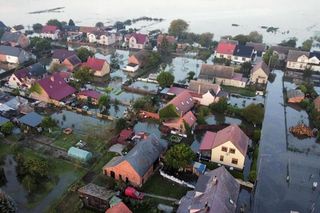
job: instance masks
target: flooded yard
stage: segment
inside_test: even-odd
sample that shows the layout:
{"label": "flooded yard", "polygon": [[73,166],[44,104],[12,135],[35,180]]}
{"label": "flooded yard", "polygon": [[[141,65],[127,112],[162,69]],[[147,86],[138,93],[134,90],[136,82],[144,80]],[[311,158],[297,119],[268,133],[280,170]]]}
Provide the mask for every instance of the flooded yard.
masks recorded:
{"label": "flooded yard", "polygon": [[265,101],[263,96],[250,97],[246,97],[238,95],[231,95],[228,102],[232,105],[236,106],[240,108],[244,108],[249,105],[252,104],[264,104],[264,100]]}
{"label": "flooded yard", "polygon": [[212,125],[229,124],[235,124],[240,125],[242,122],[242,120],[240,119],[230,117],[218,114],[214,115],[211,115],[206,117],[206,119],[205,119],[208,125]]}
{"label": "flooded yard", "polygon": [[142,90],[145,90],[151,92],[157,92],[159,87],[158,84],[145,82],[141,81],[136,81],[134,82],[128,87]]}
{"label": "flooded yard", "polygon": [[159,138],[161,137],[161,133],[159,129],[159,125],[157,123],[149,122],[139,122],[134,126],[134,130],[137,134],[137,132],[145,132],[149,134],[152,134]]}

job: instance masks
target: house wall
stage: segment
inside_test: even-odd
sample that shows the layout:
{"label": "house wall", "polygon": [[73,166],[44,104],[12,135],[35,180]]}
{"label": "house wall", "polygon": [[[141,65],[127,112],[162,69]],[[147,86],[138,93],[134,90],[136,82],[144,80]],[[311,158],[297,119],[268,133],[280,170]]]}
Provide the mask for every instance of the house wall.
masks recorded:
{"label": "house wall", "polygon": [[205,93],[203,96],[202,94],[202,98],[194,97],[195,100],[199,101],[200,105],[207,106],[208,106],[213,103],[215,103],[219,101],[219,97],[216,97],[210,94],[210,92]]}
{"label": "house wall", "polygon": [[216,57],[219,58],[225,58],[229,60],[232,60],[232,57],[233,55],[218,53],[216,53]]}
{"label": "house wall", "polygon": [[[234,146],[232,142],[228,141],[227,142],[219,146],[212,149],[211,154],[211,161],[217,163],[225,165],[231,167],[237,168],[242,170],[244,166],[245,158],[239,150]],[[235,164],[232,163],[232,159],[237,159],[239,163]],[[230,149],[235,149],[235,153],[234,154],[230,153]],[[222,151],[222,147],[226,147],[227,148],[227,152]],[[223,161],[220,161],[220,156],[223,156]]]}
{"label": "house wall", "polygon": [[0,54],[0,61],[2,62],[6,62],[6,55]]}
{"label": "house wall", "polygon": [[42,38],[48,38],[54,40],[58,40],[59,38],[59,31],[57,30],[54,34],[48,33],[41,33],[40,36]]}
{"label": "house wall", "polygon": [[88,36],[87,36],[90,44],[91,43],[95,43],[97,41],[96,38],[95,34],[89,33],[88,32]]}
{"label": "house wall", "polygon": [[173,130],[178,131],[180,133],[184,134],[186,131],[184,123],[180,121],[182,120],[178,119],[175,119],[177,120],[173,120],[169,122],[164,122],[163,125],[168,127]]}
{"label": "house wall", "polygon": [[9,79],[8,82],[9,86],[13,88],[19,88],[22,84],[22,82],[14,75],[16,74],[12,74]]}
{"label": "house wall", "polygon": [[266,84],[268,80],[268,77],[262,69],[261,68],[252,73],[250,77],[250,81],[251,83],[255,83]]}
{"label": "house wall", "polygon": [[231,86],[243,88],[246,86],[246,82],[236,80],[232,79],[220,78],[215,78],[215,83],[216,83],[220,85]]}
{"label": "house wall", "polygon": [[299,103],[304,100],[304,97],[294,97],[287,100],[289,101],[287,102],[292,103]]}
{"label": "house wall", "polygon": [[148,43],[148,38],[147,41],[143,44],[138,44],[135,38],[132,36],[131,38],[130,36],[129,43],[129,48],[136,49],[144,49],[147,43]]}
{"label": "house wall", "polygon": [[19,58],[15,56],[12,56],[6,55],[6,57],[5,61],[9,63],[18,64],[19,64]]}
{"label": "house wall", "polygon": [[108,63],[104,63],[104,64],[103,68],[99,71],[95,71],[94,74],[94,76],[101,77],[105,76],[106,74],[110,73],[110,65]]}
{"label": "house wall", "polygon": [[36,93],[37,92],[32,92],[30,95],[31,98],[41,101],[48,103],[52,103],[52,101],[49,97],[47,93],[46,94],[45,90],[41,89],[41,90],[40,94]]}
{"label": "house wall", "polygon": [[134,56],[136,55],[131,55],[133,56],[130,56],[128,60],[128,64],[133,63],[131,64],[136,64],[140,66],[141,64],[139,60]]}
{"label": "house wall", "polygon": [[251,58],[244,57],[238,56],[232,56],[232,61],[236,63],[241,64],[245,62],[251,62]]}
{"label": "house wall", "polygon": [[307,63],[303,62],[296,62],[288,61],[287,63],[287,67],[288,69],[301,70],[305,70],[307,67]]}
{"label": "house wall", "polygon": [[108,36],[104,35],[103,34],[97,42],[100,44],[105,45],[111,45],[115,43],[116,42],[116,38],[115,34],[111,34]]}

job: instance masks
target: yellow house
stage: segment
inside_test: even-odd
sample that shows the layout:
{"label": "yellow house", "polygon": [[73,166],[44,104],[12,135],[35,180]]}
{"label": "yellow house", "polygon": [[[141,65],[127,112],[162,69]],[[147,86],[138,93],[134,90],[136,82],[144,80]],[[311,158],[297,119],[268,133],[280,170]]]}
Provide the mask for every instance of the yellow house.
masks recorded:
{"label": "yellow house", "polygon": [[210,158],[210,161],[221,164],[238,169],[242,170],[243,169],[248,147],[249,143],[249,139],[243,131],[236,125],[231,125],[221,130],[216,133],[207,131],[201,143],[200,148],[200,152],[203,157]]}
{"label": "yellow house", "polygon": [[250,78],[250,82],[253,84],[257,83],[260,84],[267,84],[270,71],[266,63],[262,61],[259,63],[258,63],[252,68]]}

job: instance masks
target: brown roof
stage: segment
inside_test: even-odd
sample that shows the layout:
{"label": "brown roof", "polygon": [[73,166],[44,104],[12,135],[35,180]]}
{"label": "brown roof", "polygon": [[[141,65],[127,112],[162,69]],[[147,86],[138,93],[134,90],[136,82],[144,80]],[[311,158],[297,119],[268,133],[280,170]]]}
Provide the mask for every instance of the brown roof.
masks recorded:
{"label": "brown roof", "polygon": [[292,47],[280,46],[272,46],[269,48],[273,51],[277,52],[279,54],[283,54],[287,55],[289,51],[289,50],[293,50],[296,49]]}
{"label": "brown roof", "polygon": [[[211,143],[211,149],[213,149],[229,141],[245,156],[246,155],[249,143],[249,138],[237,125],[233,124],[217,132],[217,133],[215,137],[208,138],[210,137],[204,137],[201,143],[200,147],[204,147],[207,148]],[[204,143],[203,145],[201,144]]]}
{"label": "brown roof", "polygon": [[139,62],[143,64],[143,63],[147,63],[145,62],[147,61],[150,54],[147,50],[141,50],[131,55],[132,56],[134,56]]}
{"label": "brown roof", "polygon": [[223,78],[232,79],[234,74],[234,68],[228,66],[218,65],[203,64],[201,68],[201,69],[200,73],[198,77],[199,79],[212,80],[216,77],[221,78]]}
{"label": "brown roof", "polygon": [[221,89],[220,85],[206,82],[201,81],[191,80],[189,84],[189,90],[190,90],[196,93],[200,94],[204,94],[208,92],[213,90],[215,94],[217,94],[219,93]]}
{"label": "brown roof", "polygon": [[264,61],[262,61],[258,63],[252,68],[251,73],[251,74],[255,72],[260,69],[262,69],[267,76],[269,76],[270,72],[270,70],[267,65]]}
{"label": "brown roof", "polygon": [[182,116],[192,109],[194,106],[194,101],[190,93],[186,91],[181,93],[170,101],[167,105],[171,105],[170,104],[174,105],[176,109],[180,116]]}
{"label": "brown roof", "polygon": [[288,61],[296,62],[298,59],[300,57],[304,55],[304,56],[309,57],[310,53],[305,51],[293,50],[289,50],[287,58],[287,62]]}
{"label": "brown roof", "polygon": [[115,195],[115,192],[108,190],[104,187],[99,186],[91,183],[89,183],[89,184],[82,187],[78,189],[78,191],[79,193],[87,195],[98,198],[105,201],[109,201],[110,198]]}
{"label": "brown roof", "polygon": [[79,31],[85,33],[93,33],[99,30],[99,29],[95,27],[91,27],[81,26],[80,27]]}
{"label": "brown roof", "polygon": [[318,96],[314,101],[314,105],[316,110],[319,111],[320,111],[320,96]]}
{"label": "brown roof", "polygon": [[255,50],[259,52],[264,52],[266,49],[266,45],[262,43],[248,42],[247,41],[246,46],[253,47],[254,49]]}

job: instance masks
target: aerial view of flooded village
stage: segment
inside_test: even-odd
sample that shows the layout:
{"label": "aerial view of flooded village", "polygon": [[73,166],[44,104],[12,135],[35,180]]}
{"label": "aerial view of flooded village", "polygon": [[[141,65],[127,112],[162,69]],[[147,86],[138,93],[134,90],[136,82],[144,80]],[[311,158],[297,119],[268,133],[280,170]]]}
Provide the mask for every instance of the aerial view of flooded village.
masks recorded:
{"label": "aerial view of flooded village", "polygon": [[144,0],[129,1],[103,0],[42,0],[0,0],[0,213],[196,213],[320,213],[320,25],[319,0],[292,1],[286,0],[255,1],[251,0],[164,0],[160,1]]}

